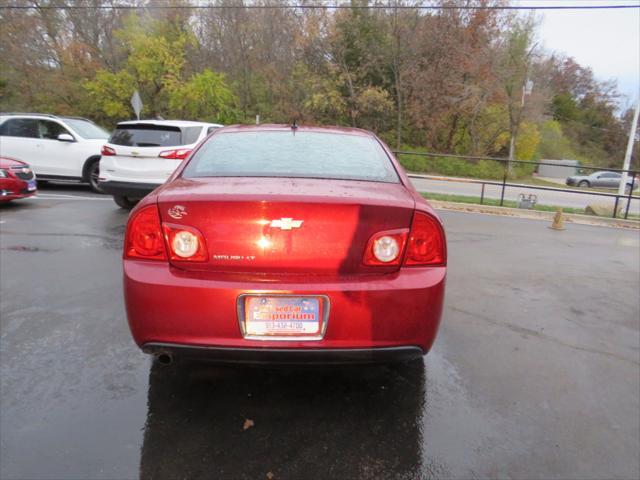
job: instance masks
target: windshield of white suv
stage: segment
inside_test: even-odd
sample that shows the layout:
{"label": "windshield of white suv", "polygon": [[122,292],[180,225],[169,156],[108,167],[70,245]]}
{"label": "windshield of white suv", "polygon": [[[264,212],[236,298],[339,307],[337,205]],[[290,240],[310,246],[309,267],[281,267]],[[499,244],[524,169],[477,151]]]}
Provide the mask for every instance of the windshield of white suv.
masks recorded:
{"label": "windshield of white suv", "polygon": [[85,139],[105,139],[109,138],[109,133],[105,130],[97,125],[87,120],[79,119],[65,118],[64,121],[66,123],[80,136]]}

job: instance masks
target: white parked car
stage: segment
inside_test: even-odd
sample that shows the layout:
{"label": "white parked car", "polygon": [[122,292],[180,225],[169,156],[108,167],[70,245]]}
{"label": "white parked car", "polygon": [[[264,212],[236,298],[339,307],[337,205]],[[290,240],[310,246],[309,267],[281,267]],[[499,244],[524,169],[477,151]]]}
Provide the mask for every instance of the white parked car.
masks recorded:
{"label": "white parked car", "polygon": [[0,155],[17,158],[27,163],[36,174],[39,182],[50,180],[71,180],[89,183],[94,191],[100,191],[98,186],[100,151],[109,133],[89,120],[77,117],[69,117],[30,113],[0,113]]}
{"label": "white parked car", "polygon": [[120,122],[103,148],[100,166],[100,188],[105,192],[113,195],[114,201],[123,208],[132,208],[140,199],[165,182],[185,158],[189,155],[196,145],[213,131],[223,125],[201,122],[170,120],[141,120]]}

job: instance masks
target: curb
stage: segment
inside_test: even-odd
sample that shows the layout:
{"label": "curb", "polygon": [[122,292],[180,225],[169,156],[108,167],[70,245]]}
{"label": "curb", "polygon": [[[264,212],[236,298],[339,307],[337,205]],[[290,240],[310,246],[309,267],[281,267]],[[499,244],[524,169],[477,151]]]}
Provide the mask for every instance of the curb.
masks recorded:
{"label": "curb", "polygon": [[[525,210],[514,208],[462,203],[431,200],[427,199],[428,203],[436,210],[448,210],[462,212],[475,213],[504,216],[537,220],[552,221],[556,212]],[[617,219],[577,214],[563,214],[565,222],[575,224],[628,229],[640,230],[640,222],[631,220]]]}

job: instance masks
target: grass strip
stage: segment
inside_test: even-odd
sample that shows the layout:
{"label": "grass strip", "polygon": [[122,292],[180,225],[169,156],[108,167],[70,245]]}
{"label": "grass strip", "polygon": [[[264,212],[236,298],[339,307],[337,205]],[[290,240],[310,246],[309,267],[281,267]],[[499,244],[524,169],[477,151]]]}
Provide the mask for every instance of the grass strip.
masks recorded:
{"label": "grass strip", "polygon": [[[479,196],[470,196],[450,194],[445,194],[421,192],[421,195],[428,200],[445,201],[460,203],[475,204],[481,205]],[[536,204],[532,210],[554,212],[559,208],[556,206]],[[585,215],[586,213],[584,208],[578,208],[561,207],[564,213],[577,214]],[[500,199],[487,198],[485,197],[482,204],[490,206],[500,206]],[[518,208],[518,202],[511,200],[504,200],[502,207],[513,208]],[[640,219],[640,216],[629,214],[628,219],[636,220]]]}

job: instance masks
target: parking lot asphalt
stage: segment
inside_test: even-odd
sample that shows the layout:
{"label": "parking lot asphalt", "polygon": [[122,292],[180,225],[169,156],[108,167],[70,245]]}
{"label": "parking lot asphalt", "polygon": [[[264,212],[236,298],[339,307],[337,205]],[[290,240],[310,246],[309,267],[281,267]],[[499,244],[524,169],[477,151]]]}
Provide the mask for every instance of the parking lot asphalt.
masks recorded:
{"label": "parking lot asphalt", "polygon": [[41,191],[39,198],[0,206],[0,479],[261,478],[415,479],[444,478],[636,478],[640,477],[640,236],[639,232],[568,224],[566,231],[553,231],[542,221],[442,211],[449,242],[449,272],[445,313],[439,337],[423,365],[407,367],[402,365],[319,368],[238,368],[185,364],[162,367],[137,350],[130,337],[122,303],[120,254],[126,214],[109,199],[87,192],[83,187],[53,186]]}

